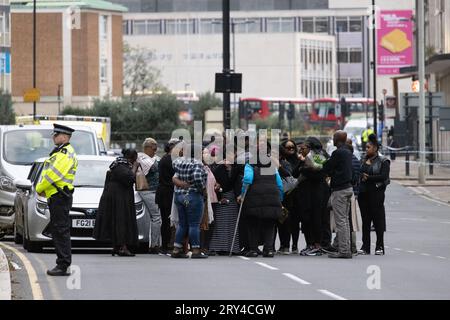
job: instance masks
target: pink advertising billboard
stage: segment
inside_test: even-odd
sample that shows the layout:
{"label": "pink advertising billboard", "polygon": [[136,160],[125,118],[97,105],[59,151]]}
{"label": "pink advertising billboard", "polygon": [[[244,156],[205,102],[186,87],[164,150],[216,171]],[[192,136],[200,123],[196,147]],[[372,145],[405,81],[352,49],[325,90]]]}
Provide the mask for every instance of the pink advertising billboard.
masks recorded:
{"label": "pink advertising billboard", "polygon": [[378,20],[380,24],[377,29],[377,75],[392,75],[399,74],[401,67],[411,66],[413,63],[413,25],[412,18],[413,14],[412,10],[399,10],[395,11],[380,11],[380,17]]}

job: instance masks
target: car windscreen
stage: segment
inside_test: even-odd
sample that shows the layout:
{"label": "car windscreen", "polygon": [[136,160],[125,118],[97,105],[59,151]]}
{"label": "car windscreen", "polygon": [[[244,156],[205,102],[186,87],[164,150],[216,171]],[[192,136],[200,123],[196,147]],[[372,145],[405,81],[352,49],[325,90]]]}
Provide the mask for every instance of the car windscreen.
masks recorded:
{"label": "car windscreen", "polygon": [[109,169],[111,162],[107,161],[89,160],[78,160],[78,167],[75,175],[74,186],[77,187],[94,187],[103,188],[106,176],[106,173]]}
{"label": "car windscreen", "polygon": [[[54,147],[52,136],[52,129],[29,129],[25,130],[20,130],[8,131],[4,133],[3,142],[3,159],[9,163],[19,165],[31,165],[37,158],[47,157]],[[72,136],[70,142],[78,155],[96,155],[95,141],[95,135],[86,131],[75,131]]]}

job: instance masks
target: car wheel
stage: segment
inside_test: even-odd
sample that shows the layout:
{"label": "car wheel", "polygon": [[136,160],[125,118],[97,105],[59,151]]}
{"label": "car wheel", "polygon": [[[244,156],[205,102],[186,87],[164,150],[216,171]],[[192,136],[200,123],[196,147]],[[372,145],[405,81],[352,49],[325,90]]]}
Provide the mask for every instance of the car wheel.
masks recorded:
{"label": "car wheel", "polygon": [[29,241],[28,239],[28,242],[27,251],[31,253],[41,253],[43,250],[43,245],[39,242],[33,241]]}
{"label": "car wheel", "polygon": [[137,250],[137,253],[144,254],[148,253],[149,251],[149,242],[142,242],[144,243],[139,243]]}
{"label": "car wheel", "polygon": [[17,225],[18,224],[14,223],[14,243],[17,244],[22,244],[23,242],[23,236],[17,232]]}

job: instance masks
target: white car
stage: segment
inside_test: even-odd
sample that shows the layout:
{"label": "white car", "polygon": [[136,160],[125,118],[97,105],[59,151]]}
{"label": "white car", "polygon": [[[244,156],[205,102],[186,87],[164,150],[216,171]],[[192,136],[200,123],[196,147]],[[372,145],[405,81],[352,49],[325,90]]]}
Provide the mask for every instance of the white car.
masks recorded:
{"label": "white car", "polygon": [[352,119],[347,122],[343,130],[347,132],[348,136],[353,136],[355,139],[357,149],[361,151],[365,151],[366,150],[362,150],[362,134],[367,128],[368,123],[370,125],[373,127],[373,120],[371,119]]}
{"label": "white car", "polygon": [[[104,245],[95,240],[92,236],[100,199],[103,191],[106,174],[110,165],[115,159],[114,157],[100,156],[77,156],[78,167],[74,183],[75,189],[72,207],[70,211],[71,227],[71,240],[86,244]],[[52,246],[50,235],[46,232],[50,221],[50,215],[46,198],[39,196],[36,192],[35,187],[40,179],[45,157],[35,161],[29,173],[27,180],[16,180],[15,185],[17,189],[14,205],[15,210],[14,239],[16,243],[23,243],[24,248],[30,252],[41,252],[43,247]],[[149,244],[150,217],[139,194],[135,191],[135,201],[138,230],[139,248],[143,251],[148,250]]]}

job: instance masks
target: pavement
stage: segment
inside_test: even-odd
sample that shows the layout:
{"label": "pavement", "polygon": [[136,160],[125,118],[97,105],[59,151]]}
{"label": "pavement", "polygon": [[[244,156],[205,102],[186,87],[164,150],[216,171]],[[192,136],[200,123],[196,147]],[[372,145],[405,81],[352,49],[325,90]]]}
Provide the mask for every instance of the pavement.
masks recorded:
{"label": "pavement", "polygon": [[[200,306],[203,300],[321,300],[440,299],[450,299],[450,205],[419,195],[411,189],[392,182],[386,194],[387,230],[385,237],[386,256],[357,256],[350,260],[330,259],[325,255],[316,257],[304,257],[297,255],[278,255],[274,258],[255,258],[214,256],[204,260],[176,259],[161,255],[138,255],[134,257],[112,257],[108,250],[90,249],[75,249],[73,256],[72,277],[47,277],[45,271],[55,265],[55,250],[47,249],[41,254],[28,253],[19,245],[14,244],[12,240],[0,242],[0,246],[17,266],[11,272],[13,282],[13,299],[77,300],[110,299],[131,300],[135,299],[154,300],[196,300]],[[298,247],[305,247],[302,236]],[[372,242],[376,234],[372,233]],[[359,232],[357,238],[362,239]]]}
{"label": "pavement", "polygon": [[430,167],[426,166],[426,183],[421,185],[418,181],[418,165],[412,156],[410,159],[410,173],[407,177],[405,167],[406,161],[404,157],[397,157],[396,160],[391,160],[391,180],[395,181],[402,185],[411,189],[417,194],[431,199],[436,201],[440,201],[444,203],[450,203],[450,164],[443,163],[441,164],[437,163],[433,165],[433,174],[430,173]]}

